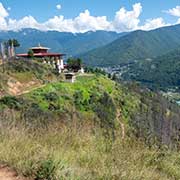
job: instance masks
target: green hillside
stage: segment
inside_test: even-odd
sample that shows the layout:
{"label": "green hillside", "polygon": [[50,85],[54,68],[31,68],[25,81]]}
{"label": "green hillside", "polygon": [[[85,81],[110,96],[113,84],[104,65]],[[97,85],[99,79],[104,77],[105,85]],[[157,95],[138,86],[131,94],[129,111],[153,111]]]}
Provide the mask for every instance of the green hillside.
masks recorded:
{"label": "green hillside", "polygon": [[133,62],[136,60],[140,60],[148,58],[151,58],[164,54],[169,51],[178,48],[180,45],[180,25],[176,25],[176,26],[165,27],[150,31],[136,31],[128,34],[116,40],[109,44],[91,51],[82,55],[82,57],[88,65],[99,66],[109,66]]}
{"label": "green hillside", "polygon": [[180,49],[177,49],[166,54],[153,59],[152,61],[143,61],[132,66],[129,71],[124,74],[123,77],[127,79],[131,79],[139,81],[149,86],[150,87],[155,88],[168,89],[173,88],[173,89],[180,86]]}
{"label": "green hillside", "polygon": [[[31,178],[42,180],[47,179],[51,180],[68,179],[103,179],[173,179],[180,179],[179,166],[179,155],[176,149],[178,149],[179,133],[180,126],[179,119],[180,114],[179,107],[169,102],[161,96],[145,89],[141,89],[135,85],[126,85],[115,82],[103,75],[99,74],[86,74],[77,76],[76,82],[72,84],[71,83],[63,82],[63,78],[55,75],[53,71],[45,66],[35,62],[25,61],[15,61],[6,65],[6,75],[24,84],[28,83],[35,79],[41,81],[42,79],[46,80],[43,84],[39,84],[39,87],[28,89],[17,95],[11,96],[5,87],[8,83],[1,80],[1,90],[4,91],[0,99],[0,162],[15,168],[19,173]],[[174,148],[174,150],[166,149],[163,145]],[[2,72],[2,66],[0,66],[0,72]],[[33,75],[27,77],[27,73]]]}

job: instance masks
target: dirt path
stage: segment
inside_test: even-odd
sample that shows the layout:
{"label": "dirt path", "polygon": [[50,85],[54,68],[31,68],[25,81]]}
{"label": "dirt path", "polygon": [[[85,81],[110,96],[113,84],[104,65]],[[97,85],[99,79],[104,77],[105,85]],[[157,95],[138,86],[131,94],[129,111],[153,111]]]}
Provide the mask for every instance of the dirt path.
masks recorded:
{"label": "dirt path", "polygon": [[18,94],[16,95],[18,96],[29,93],[29,92],[42,88],[46,86],[48,84],[42,84],[44,85],[40,85],[36,87],[34,87],[28,90],[25,90]]}
{"label": "dirt path", "polygon": [[10,167],[4,166],[0,166],[0,180],[25,180],[27,179],[18,176],[16,172],[17,171],[13,171],[15,170],[8,168]]}
{"label": "dirt path", "polygon": [[125,127],[124,123],[121,122],[121,115],[120,111],[118,111],[116,116],[119,121],[121,127],[122,133],[121,131],[122,139],[126,138],[125,137]]}

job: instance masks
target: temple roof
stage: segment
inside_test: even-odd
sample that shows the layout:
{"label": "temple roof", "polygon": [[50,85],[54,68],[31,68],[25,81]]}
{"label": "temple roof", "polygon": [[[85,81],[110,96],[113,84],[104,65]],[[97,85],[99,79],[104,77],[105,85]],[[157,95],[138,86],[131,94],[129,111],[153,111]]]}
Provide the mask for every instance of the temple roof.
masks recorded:
{"label": "temple roof", "polygon": [[[55,53],[34,53],[34,55],[32,56],[37,57],[48,57],[61,56],[65,56],[65,54]],[[26,53],[24,54],[17,54],[18,57],[26,57],[30,56]]]}
{"label": "temple roof", "polygon": [[43,50],[41,49],[48,50],[51,48],[41,46],[40,42],[37,47],[31,47],[30,49],[34,50],[36,49],[40,49]]}
{"label": "temple roof", "polygon": [[[41,46],[39,42],[39,45],[37,47],[33,47],[29,49],[33,50],[34,53],[33,54],[34,57],[56,57],[65,56],[65,54],[58,53],[54,53],[48,52],[49,48]],[[15,56],[20,57],[27,57],[29,56],[28,53],[23,53],[25,54],[18,54]]]}

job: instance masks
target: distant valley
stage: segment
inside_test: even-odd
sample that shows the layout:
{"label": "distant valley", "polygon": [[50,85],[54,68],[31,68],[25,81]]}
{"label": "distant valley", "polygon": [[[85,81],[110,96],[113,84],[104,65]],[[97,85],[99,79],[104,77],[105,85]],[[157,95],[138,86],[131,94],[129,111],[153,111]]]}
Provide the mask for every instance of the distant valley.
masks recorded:
{"label": "distant valley", "polygon": [[141,60],[146,59],[152,58],[165,54],[169,51],[173,50],[179,47],[180,47],[180,25],[175,25],[177,26],[173,26],[165,27],[161,28],[150,31],[142,31],[140,30],[132,32],[122,37],[120,37],[116,40],[102,47],[93,50],[86,53],[81,56],[85,61],[88,65],[95,66],[113,66],[131,63]]}

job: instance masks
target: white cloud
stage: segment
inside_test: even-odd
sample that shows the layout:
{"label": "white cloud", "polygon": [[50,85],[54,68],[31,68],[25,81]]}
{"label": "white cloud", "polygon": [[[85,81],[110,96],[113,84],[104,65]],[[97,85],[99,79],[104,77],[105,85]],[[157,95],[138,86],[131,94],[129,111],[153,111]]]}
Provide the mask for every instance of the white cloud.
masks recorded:
{"label": "white cloud", "polygon": [[54,30],[63,32],[67,31],[68,32],[74,32],[73,24],[73,20],[71,19],[64,19],[64,16],[53,16],[55,17],[48,20],[48,21],[44,23],[44,25],[47,29],[48,30]]}
{"label": "white cloud", "polygon": [[46,22],[44,23],[45,27],[49,30],[66,31],[75,33],[77,32],[81,32],[101,30],[109,30],[121,32],[124,31],[131,31],[137,29],[139,24],[140,20],[138,19],[142,11],[142,7],[140,3],[138,3],[133,5],[133,9],[132,11],[128,11],[124,8],[122,8],[117,12],[113,21],[108,21],[107,17],[105,16],[92,16],[89,11],[90,10],[86,10],[73,19],[65,19],[64,16],[54,16],[56,17],[50,19]]}
{"label": "white cloud", "polygon": [[140,3],[137,3],[133,5],[133,10],[131,11],[127,11],[124,7],[122,8],[117,12],[116,13],[114,21],[112,23],[114,31],[115,30],[120,32],[125,31],[131,31],[137,29],[138,29],[138,25],[140,21],[139,18],[140,15],[142,11],[142,7]]}
{"label": "white cloud", "polygon": [[180,24],[180,18],[178,19],[176,24]]}
{"label": "white cloud", "polygon": [[104,30],[109,28],[110,24],[110,21],[109,23],[106,16],[98,16],[100,17],[91,16],[89,10],[85,10],[84,12],[79,14],[79,16],[74,19],[73,24],[75,29],[77,29],[77,31],[82,32],[88,31],[93,30],[91,31],[100,30]]}
{"label": "white cloud", "polygon": [[164,11],[167,13],[173,16],[180,17],[180,6],[176,6],[175,8],[169,9],[168,11]]}
{"label": "white cloud", "polygon": [[142,25],[140,29],[145,30],[152,30],[153,29],[162,27],[170,25],[171,24],[166,24],[163,18],[159,17],[161,18],[150,19],[146,20],[145,24],[143,26]]}
{"label": "white cloud", "polygon": [[176,6],[175,8],[170,9],[166,11],[163,11],[173,16],[178,17],[178,19],[176,23],[174,24],[180,24],[180,6]]}
{"label": "white cloud", "polygon": [[0,17],[4,18],[9,16],[8,12],[7,11],[4,7],[2,3],[0,1]]}
{"label": "white cloud", "polygon": [[57,4],[56,7],[59,11],[62,7],[61,4]]}
{"label": "white cloud", "polygon": [[[118,10],[115,14],[114,19],[111,21],[108,20],[107,16],[93,16],[88,9],[80,13],[77,17],[70,19],[65,18],[63,15],[53,17],[42,23],[40,23],[32,16],[26,16],[21,19],[17,20],[18,19],[12,19],[7,16],[9,16],[8,11],[4,7],[2,3],[0,3],[0,30],[12,30],[17,31],[23,28],[33,28],[45,31],[50,30],[54,30],[62,32],[69,32],[76,33],[81,32],[101,30],[121,32],[127,31],[131,31],[139,29],[145,30],[149,30],[157,28],[164,26],[171,25],[166,23],[165,23],[164,19],[160,17],[159,18],[151,19],[146,20],[144,24],[140,23],[140,16],[142,12],[142,7],[141,3],[137,3],[132,6],[132,10],[128,10],[123,7]],[[180,6],[177,7],[169,10],[168,13],[173,14],[180,17],[179,9],[180,11]],[[57,9],[61,9],[61,5],[59,3],[56,7]],[[179,23],[180,19],[179,17]]]}
{"label": "white cloud", "polygon": [[5,18],[7,18],[9,15],[7,11],[4,7],[2,3],[0,3],[0,30],[7,30],[7,22]]}
{"label": "white cloud", "polygon": [[110,24],[107,20],[106,16],[97,17],[91,16],[89,11],[87,10],[83,11],[85,12],[78,14],[80,15],[73,19],[65,19],[64,16],[56,16],[53,18],[44,23],[44,26],[49,30],[66,31],[75,33],[80,32],[84,32],[92,30],[92,31],[99,30],[104,30],[109,28]]}
{"label": "white cloud", "polygon": [[25,16],[25,17],[19,20],[11,19],[8,20],[8,29],[11,30],[15,30],[15,31],[25,28],[33,28],[43,30],[45,29],[44,26],[37,22],[35,18],[31,16]]}
{"label": "white cloud", "polygon": [[0,15],[0,30],[5,31],[3,30],[7,30],[7,24],[6,20],[2,17]]}
{"label": "white cloud", "polygon": [[8,7],[7,10],[10,11],[11,11],[11,7]]}

